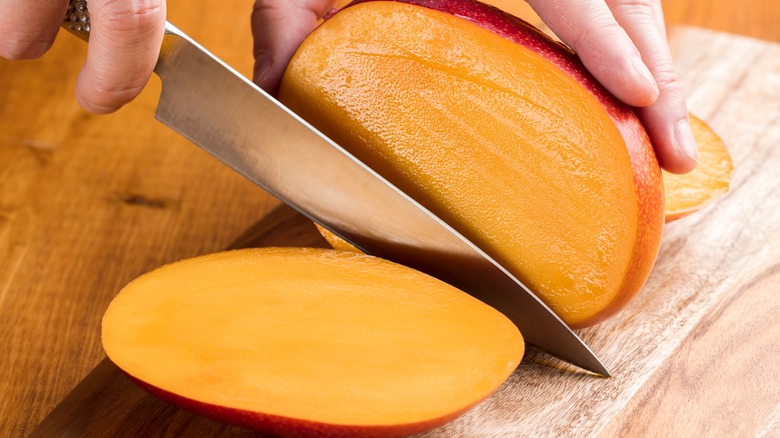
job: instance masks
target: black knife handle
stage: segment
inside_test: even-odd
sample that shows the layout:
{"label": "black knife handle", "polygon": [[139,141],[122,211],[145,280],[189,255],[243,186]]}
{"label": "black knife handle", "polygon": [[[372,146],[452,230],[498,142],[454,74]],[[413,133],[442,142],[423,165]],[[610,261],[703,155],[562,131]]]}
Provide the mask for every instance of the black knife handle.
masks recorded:
{"label": "black knife handle", "polygon": [[91,28],[90,18],[87,6],[87,0],[70,0],[67,11],[62,23],[62,27],[84,40],[88,41]]}

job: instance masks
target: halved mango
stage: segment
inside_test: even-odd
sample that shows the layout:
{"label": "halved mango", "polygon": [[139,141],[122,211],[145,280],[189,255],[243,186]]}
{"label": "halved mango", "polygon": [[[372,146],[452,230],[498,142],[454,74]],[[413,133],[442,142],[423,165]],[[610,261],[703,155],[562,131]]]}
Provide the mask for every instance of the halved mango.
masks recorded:
{"label": "halved mango", "polygon": [[344,8],[328,19],[304,41],[289,65],[280,88],[281,101],[449,223],[525,282],[565,321],[575,328],[593,324],[617,312],[640,290],[655,260],[663,226],[663,189],[660,169],[645,131],[631,109],[620,103],[599,85],[570,52],[526,24],[494,8],[467,0],[437,1],[408,0],[403,2],[365,1]]}
{"label": "halved mango", "polygon": [[420,432],[442,424],[459,415],[492,393],[516,368],[525,350],[522,338],[514,324],[497,311],[453,287],[417,271],[370,256],[323,249],[269,248],[233,251],[199,257],[168,265],[143,275],[124,288],[112,302],[103,319],[103,345],[110,360],[152,394],[190,410],[216,419],[280,435],[398,436]]}

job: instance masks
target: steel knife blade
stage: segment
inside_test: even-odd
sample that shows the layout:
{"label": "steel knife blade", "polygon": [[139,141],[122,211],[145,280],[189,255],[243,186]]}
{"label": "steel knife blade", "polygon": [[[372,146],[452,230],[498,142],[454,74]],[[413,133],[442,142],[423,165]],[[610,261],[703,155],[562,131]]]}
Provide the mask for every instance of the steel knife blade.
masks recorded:
{"label": "steel knife blade", "polygon": [[[566,362],[604,376],[609,376],[609,372],[585,343],[529,289],[493,259],[450,226],[332,141],[167,21],[165,35],[155,72],[162,81],[162,90],[155,116],[160,121],[285,203],[367,253],[423,271],[453,285],[501,311],[515,323],[528,343]],[[89,37],[90,23],[86,0],[71,0],[63,27],[85,40]]]}

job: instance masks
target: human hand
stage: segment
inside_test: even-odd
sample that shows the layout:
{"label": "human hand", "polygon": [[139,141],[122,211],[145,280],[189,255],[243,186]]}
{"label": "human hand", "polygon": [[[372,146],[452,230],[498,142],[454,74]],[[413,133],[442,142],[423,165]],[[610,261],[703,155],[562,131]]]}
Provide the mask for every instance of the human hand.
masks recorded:
{"label": "human hand", "polygon": [[[165,0],[118,1],[114,0],[89,0],[91,28],[87,59],[77,79],[76,88],[77,100],[84,109],[94,113],[111,113],[136,97],[147,83],[158,58],[165,26]],[[42,56],[51,46],[59,30],[68,6],[68,0],[26,0],[20,3],[16,0],[0,0],[0,9],[4,11],[0,16],[0,56],[9,60],[31,59]]]}
{"label": "human hand", "polygon": [[277,93],[285,69],[296,50],[308,34],[317,27],[319,21],[336,2],[336,0],[255,0],[252,16],[252,31],[254,39],[254,80],[259,86],[273,95]]}
{"label": "human hand", "polygon": [[[698,154],[689,124],[687,108],[680,85],[676,78],[665,34],[665,28],[660,0],[633,1],[625,0],[526,0],[561,39],[576,51],[587,68],[606,88],[622,101],[637,108],[637,112],[652,141],[660,164],[665,170],[676,173],[686,173],[696,166]],[[317,21],[334,4],[335,0],[256,0],[252,19],[252,27],[255,40],[255,81],[268,92],[275,93],[287,64],[302,41],[317,25]]]}
{"label": "human hand", "polygon": [[675,173],[685,173],[693,170],[698,160],[698,152],[689,124],[687,107],[681,87],[675,74],[666,36],[661,0],[526,0],[558,37],[575,50],[585,66],[610,92],[624,102],[637,108],[637,113],[650,137],[660,164],[665,170]]}

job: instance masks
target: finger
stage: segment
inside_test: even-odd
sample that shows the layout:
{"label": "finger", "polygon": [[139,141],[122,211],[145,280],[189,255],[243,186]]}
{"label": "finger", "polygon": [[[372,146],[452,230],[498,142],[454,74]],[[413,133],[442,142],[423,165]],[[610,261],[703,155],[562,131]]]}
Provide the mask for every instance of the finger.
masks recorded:
{"label": "finger", "polygon": [[688,112],[682,88],[675,74],[671,55],[667,44],[660,1],[644,1],[608,0],[609,5],[618,23],[623,27],[638,49],[658,84],[660,92],[658,100],[654,104],[637,110],[654,146],[658,160],[663,168],[674,173],[686,173],[694,168],[698,160],[698,153],[691,131],[688,119]]}
{"label": "finger", "polygon": [[277,93],[282,76],[286,67],[296,50],[308,34],[317,26],[320,19],[336,1],[334,0],[256,0],[252,15],[252,31],[254,38],[254,55],[255,59],[254,80],[258,85],[273,95]]}
{"label": "finger", "polygon": [[0,16],[0,56],[10,60],[30,59],[40,57],[51,47],[67,10],[68,0],[49,0],[37,1],[27,0],[23,2],[16,0],[0,0],[0,8],[3,12]]}
{"label": "finger", "polygon": [[586,67],[608,90],[622,101],[633,106],[646,106],[651,104],[658,98],[659,90],[651,73],[643,62],[639,51],[619,24],[606,4],[598,0],[526,0],[551,29],[567,44],[575,50]]}
{"label": "finger", "polygon": [[90,9],[91,29],[87,60],[79,75],[76,86],[77,99],[83,108],[93,113],[108,113],[114,111],[137,96],[148,81],[158,58],[165,27],[165,0],[90,0]]}

